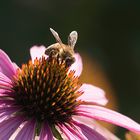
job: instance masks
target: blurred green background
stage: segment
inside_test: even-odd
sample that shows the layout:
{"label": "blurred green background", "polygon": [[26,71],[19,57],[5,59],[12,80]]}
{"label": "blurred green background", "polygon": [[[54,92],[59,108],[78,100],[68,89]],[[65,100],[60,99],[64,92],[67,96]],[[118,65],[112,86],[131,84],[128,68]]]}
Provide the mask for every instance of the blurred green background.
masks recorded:
{"label": "blurred green background", "polygon": [[[77,30],[79,34],[79,38],[77,44],[76,51],[81,52],[81,54],[85,54],[91,58],[91,61],[95,60],[102,66],[102,70],[104,71],[116,94],[117,100],[118,98],[119,112],[120,112],[129,116],[134,119],[140,123],[140,62],[140,1],[131,1],[129,2],[125,0],[108,0],[104,1],[98,0],[73,0],[69,1],[61,0],[57,1],[53,0],[11,0],[7,1],[1,1],[0,8],[0,48],[4,50],[10,57],[14,61],[21,66],[21,64],[27,62],[30,57],[29,52],[29,48],[34,45],[39,45],[43,44],[47,46],[51,44],[55,41],[49,30],[50,27],[54,28],[59,34],[64,42],[66,43],[68,34],[73,30]],[[121,137],[124,132],[124,129],[119,128],[117,132]],[[89,75],[91,77],[95,75]]]}

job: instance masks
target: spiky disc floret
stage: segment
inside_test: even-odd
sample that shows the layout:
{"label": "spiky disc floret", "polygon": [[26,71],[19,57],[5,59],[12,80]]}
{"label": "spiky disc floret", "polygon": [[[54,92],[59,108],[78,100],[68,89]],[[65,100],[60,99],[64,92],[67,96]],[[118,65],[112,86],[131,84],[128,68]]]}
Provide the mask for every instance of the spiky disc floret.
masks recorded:
{"label": "spiky disc floret", "polygon": [[41,59],[35,59],[34,63],[33,64],[30,60],[28,64],[23,65],[21,70],[18,70],[17,75],[13,83],[13,89],[14,91],[16,104],[21,106],[22,108],[21,113],[22,113],[29,117],[34,118],[38,121],[47,121],[55,124],[61,122],[68,122],[73,114],[76,114],[75,107],[77,107],[80,103],[81,102],[75,100],[81,95],[81,92],[76,91],[79,89],[80,85],[78,82],[79,78],[74,76],[74,71],[71,71],[68,75],[68,69],[66,65],[65,61],[60,61],[59,58],[47,58],[42,57]]}

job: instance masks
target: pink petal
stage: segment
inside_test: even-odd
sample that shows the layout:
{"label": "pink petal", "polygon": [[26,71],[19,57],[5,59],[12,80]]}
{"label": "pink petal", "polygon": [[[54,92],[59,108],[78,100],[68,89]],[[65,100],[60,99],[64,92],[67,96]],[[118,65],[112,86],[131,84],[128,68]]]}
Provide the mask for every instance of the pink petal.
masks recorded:
{"label": "pink petal", "polygon": [[12,86],[8,83],[6,83],[2,81],[0,81],[0,96],[3,94],[9,94],[9,93],[5,91],[12,91]]}
{"label": "pink petal", "polygon": [[0,107],[0,123],[11,116],[12,114],[17,112],[18,110],[19,112],[19,108],[15,107]]}
{"label": "pink petal", "polygon": [[36,124],[34,120],[30,120],[32,121],[29,121],[25,124],[16,137],[15,140],[33,140],[35,132],[35,125],[36,127],[35,123]]}
{"label": "pink petal", "polygon": [[11,115],[11,112],[15,112],[19,111],[19,107],[0,107],[0,115],[2,113],[10,115],[8,114],[10,113]]}
{"label": "pink petal", "polygon": [[11,80],[5,75],[1,72],[0,73],[0,94],[4,93],[5,92],[7,91],[5,90],[11,90],[11,89],[12,85],[11,87],[12,84]]}
{"label": "pink petal", "polygon": [[10,137],[15,131],[24,120],[23,118],[19,117],[14,117],[12,118],[11,118],[0,123],[0,139],[3,140],[8,140]]}
{"label": "pink petal", "polygon": [[7,86],[8,87],[0,85],[0,88],[3,88],[1,89],[0,90],[0,97],[4,96],[2,97],[7,96],[12,97],[16,95],[12,93],[11,90],[12,90],[11,87]]}
{"label": "pink petal", "polygon": [[59,125],[59,127],[62,132],[63,133],[64,133],[67,138],[67,140],[86,140],[86,138],[81,135],[83,134],[79,135],[81,134],[77,133],[77,131],[75,131],[72,127],[70,128],[69,126],[65,125]]}
{"label": "pink petal", "polygon": [[72,70],[76,71],[75,72],[75,76],[80,76],[82,72],[83,67],[82,60],[81,56],[77,53],[76,52],[74,56],[76,60],[74,64],[72,64],[69,70],[69,72]]}
{"label": "pink petal", "polygon": [[0,99],[0,108],[3,107],[1,108],[5,107],[10,106],[16,103],[14,102],[16,101],[5,99]]}
{"label": "pink petal", "polygon": [[16,74],[16,70],[14,66],[13,65],[13,64],[8,56],[4,51],[0,50],[0,72],[1,72],[7,76],[7,77],[11,79],[13,76],[14,75]]}
{"label": "pink petal", "polygon": [[11,79],[10,79],[5,75],[1,72],[0,73],[0,81],[2,81],[7,83],[12,84]]}
{"label": "pink petal", "polygon": [[83,91],[84,92],[80,97],[79,95],[78,100],[82,100],[82,101],[93,104],[106,105],[108,101],[105,96],[105,94],[103,90],[99,88],[89,84],[84,84],[80,87],[79,91]]}
{"label": "pink petal", "polygon": [[44,55],[46,49],[45,46],[34,46],[30,49],[30,53],[33,63],[35,59],[38,58],[38,59],[42,57],[42,56],[46,57],[45,53]]}
{"label": "pink petal", "polygon": [[74,121],[73,124],[80,128],[80,129],[83,134],[87,139],[88,140],[92,140],[90,139],[97,140],[106,140],[106,138],[104,137],[95,130],[89,127],[88,126],[78,122],[79,121]]}
{"label": "pink petal", "polygon": [[83,124],[85,124],[92,129],[102,135],[105,139],[110,140],[121,140],[119,138],[115,136],[115,135],[105,128],[99,124],[93,119],[82,116],[79,116],[75,115],[74,117],[73,115],[73,120],[75,120]]}
{"label": "pink petal", "polygon": [[95,106],[85,105],[81,105],[78,107],[80,108],[76,110],[79,111],[79,115],[85,116],[86,117],[93,118],[99,120],[105,121],[111,123],[125,128],[130,130],[131,131],[135,132],[140,134],[140,125],[131,119],[119,113],[103,107]]}
{"label": "pink petal", "polygon": [[47,122],[46,124],[44,124],[41,130],[40,137],[39,135],[39,140],[54,140],[52,132]]}
{"label": "pink petal", "polygon": [[17,64],[13,62],[13,66],[16,70],[19,69],[18,65]]}

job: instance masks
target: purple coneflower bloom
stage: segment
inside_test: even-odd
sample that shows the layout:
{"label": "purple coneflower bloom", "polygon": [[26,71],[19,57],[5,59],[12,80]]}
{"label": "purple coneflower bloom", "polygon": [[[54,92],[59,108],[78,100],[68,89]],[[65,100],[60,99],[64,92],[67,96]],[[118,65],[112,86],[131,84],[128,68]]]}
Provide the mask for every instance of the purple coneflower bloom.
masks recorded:
{"label": "purple coneflower bloom", "polygon": [[82,62],[81,58],[79,54],[75,54],[75,63],[69,68],[65,67],[65,61],[60,61],[56,58],[52,58],[48,57],[44,54],[45,50],[44,46],[39,47],[35,46],[30,50],[32,60],[31,60],[26,64],[22,65],[21,69],[14,63],[10,60],[8,56],[0,49],[0,140],[7,140],[11,139],[18,140],[32,140],[36,138],[36,137],[40,140],[51,140],[55,139],[76,140],[113,140],[117,139],[113,135],[103,128],[100,127],[94,120],[100,120],[114,124],[128,129],[132,131],[140,134],[140,125],[129,118],[116,112],[103,107],[107,102],[104,91],[99,88],[89,84],[80,84],[78,80],[80,75],[82,71]]}

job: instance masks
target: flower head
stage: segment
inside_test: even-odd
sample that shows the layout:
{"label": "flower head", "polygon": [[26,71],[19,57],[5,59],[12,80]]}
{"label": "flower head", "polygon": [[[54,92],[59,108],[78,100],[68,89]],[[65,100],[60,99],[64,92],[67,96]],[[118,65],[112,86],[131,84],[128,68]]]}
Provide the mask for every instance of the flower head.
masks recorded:
{"label": "flower head", "polygon": [[115,140],[119,139],[109,132],[104,128],[98,125],[95,120],[100,120],[115,124],[121,126],[130,130],[137,133],[140,133],[140,125],[129,118],[114,111],[101,107],[107,103],[104,91],[99,88],[89,84],[79,84],[79,77],[82,71],[82,63],[81,58],[79,54],[74,54],[75,59],[75,63],[68,67],[65,60],[62,60],[57,57],[45,56],[45,51],[46,47],[42,46],[41,47],[33,46],[30,51],[32,59],[27,64],[23,64],[21,68],[11,61],[7,55],[0,49],[0,139],[4,140],[13,139],[18,140],[25,139],[32,140],[36,138],[36,137],[40,140],[52,140],[56,138],[58,139],[75,140],[75,139],[82,140],[101,140],[110,139]]}
{"label": "flower head", "polygon": [[75,109],[80,103],[80,101],[75,102],[76,100],[82,93],[82,92],[77,90],[82,86],[78,83],[78,77],[74,77],[74,71],[69,72],[67,75],[68,69],[65,62],[61,62],[56,58],[52,58],[48,57],[48,58],[43,57],[39,59],[36,58],[33,64],[30,60],[28,64],[23,65],[21,69],[18,70],[16,75],[13,80],[12,89],[15,95],[14,99],[16,103],[16,105],[21,106],[22,106],[21,113],[22,114],[29,118],[34,118],[39,122],[47,121],[52,124],[55,124],[65,122],[69,122],[71,118],[72,115],[76,114],[76,110]]}

